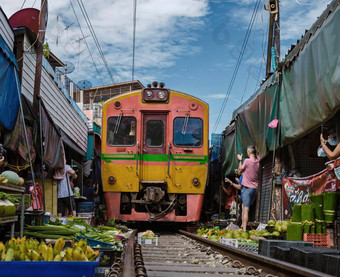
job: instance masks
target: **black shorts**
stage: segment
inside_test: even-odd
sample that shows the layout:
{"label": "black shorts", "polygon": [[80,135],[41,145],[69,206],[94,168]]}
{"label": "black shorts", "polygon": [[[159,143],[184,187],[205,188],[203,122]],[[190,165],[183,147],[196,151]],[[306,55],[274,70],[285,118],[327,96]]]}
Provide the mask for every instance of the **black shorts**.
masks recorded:
{"label": "black shorts", "polygon": [[69,212],[71,211],[70,198],[71,198],[73,210],[74,211],[76,210],[75,201],[73,197],[73,196],[70,197],[58,198],[57,205],[58,205],[57,210],[58,213],[62,213],[62,215],[65,211],[65,208],[67,208]]}

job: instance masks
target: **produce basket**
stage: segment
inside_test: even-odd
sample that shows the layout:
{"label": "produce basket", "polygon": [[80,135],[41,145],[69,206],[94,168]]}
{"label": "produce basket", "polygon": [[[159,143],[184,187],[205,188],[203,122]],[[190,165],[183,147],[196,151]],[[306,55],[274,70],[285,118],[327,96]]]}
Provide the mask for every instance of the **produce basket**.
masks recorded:
{"label": "produce basket", "polygon": [[87,240],[87,245],[96,248],[111,248],[113,246],[117,246],[114,244],[108,243],[101,241],[89,238],[82,236],[76,236],[77,240]]}
{"label": "produce basket", "polygon": [[77,217],[82,219],[83,220],[89,225],[91,226],[93,222],[92,222],[94,217],[94,213],[79,213],[78,212]]}
{"label": "produce basket", "polygon": [[340,256],[338,255],[333,255],[325,254],[324,256],[323,254],[323,259],[322,272],[332,275],[336,276],[340,276]]}
{"label": "produce basket", "polygon": [[80,213],[89,213],[94,212],[95,204],[95,202],[78,202],[77,205],[77,212]]}
{"label": "produce basket", "polygon": [[99,265],[101,267],[111,267],[115,258],[117,257],[121,257],[122,251],[119,251],[115,249],[109,248],[95,248],[94,246],[93,250],[96,251],[98,250],[99,251],[102,253],[100,258]]}
{"label": "produce basket", "polygon": [[45,211],[34,210],[32,211],[25,211],[24,216],[25,220],[24,218],[25,225],[35,226],[39,226],[43,225],[44,221],[44,217]]}
{"label": "produce basket", "polygon": [[323,254],[329,254],[338,255],[340,252],[338,251],[339,250],[322,247],[291,247],[291,262],[297,265],[299,265],[307,268],[312,269],[319,271],[322,271]]}
{"label": "produce basket", "polygon": [[275,247],[274,258],[282,261],[289,262],[290,262],[290,248],[288,247],[277,247],[279,246]]}
{"label": "produce basket", "polygon": [[274,258],[275,248],[275,247],[279,246],[280,247],[297,247],[310,246],[314,246],[314,244],[312,243],[307,242],[303,241],[297,241],[277,240],[266,240],[260,239],[259,242],[259,248],[258,253],[261,255]]}
{"label": "produce basket", "polygon": [[138,236],[138,243],[142,245],[153,245],[158,246],[158,236],[152,237],[143,237],[139,235]]}
{"label": "produce basket", "polygon": [[54,261],[50,262],[40,261],[33,261],[35,262],[27,261],[12,261],[6,262],[2,261],[4,262],[0,262],[0,276],[3,277],[14,276],[37,277],[47,277],[45,276],[54,277],[93,277],[95,273],[95,267],[97,267],[100,261],[90,262],[67,262],[59,261],[61,262]]}
{"label": "produce basket", "polygon": [[305,233],[304,235],[303,233],[303,241],[310,242],[315,244],[315,246],[320,247],[326,247],[330,248],[330,234],[309,234]]}
{"label": "produce basket", "polygon": [[236,239],[230,239],[222,237],[220,237],[220,243],[225,245],[232,246],[237,248],[238,246],[238,240]]}
{"label": "produce basket", "polygon": [[258,245],[260,245],[256,242],[242,242],[242,241],[238,243],[238,248],[242,250],[244,250],[250,252],[258,253]]}

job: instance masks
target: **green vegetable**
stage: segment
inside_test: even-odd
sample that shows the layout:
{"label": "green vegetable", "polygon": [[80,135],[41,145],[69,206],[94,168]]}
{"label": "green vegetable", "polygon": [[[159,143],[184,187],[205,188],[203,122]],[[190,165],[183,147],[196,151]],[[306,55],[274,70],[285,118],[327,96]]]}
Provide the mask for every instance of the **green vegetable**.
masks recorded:
{"label": "green vegetable", "polygon": [[80,232],[77,230],[75,230],[61,226],[50,225],[46,224],[47,225],[37,226],[28,226],[27,225],[26,230],[31,231],[37,231],[42,234],[65,235],[65,236],[74,235]]}
{"label": "green vegetable", "polygon": [[24,231],[24,235],[32,237],[34,237],[42,239],[57,239],[62,238],[66,240],[70,240],[74,239],[74,236],[55,235],[53,234],[45,234],[37,232],[34,232]]}

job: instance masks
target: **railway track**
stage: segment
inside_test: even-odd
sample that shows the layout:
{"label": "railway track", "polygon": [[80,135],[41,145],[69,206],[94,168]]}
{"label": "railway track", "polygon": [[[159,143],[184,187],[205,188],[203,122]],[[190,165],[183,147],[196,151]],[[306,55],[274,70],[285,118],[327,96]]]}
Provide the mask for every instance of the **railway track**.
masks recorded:
{"label": "railway track", "polygon": [[162,233],[159,237],[158,245],[139,245],[135,236],[138,231],[135,231],[125,247],[124,259],[115,261],[108,276],[113,277],[119,276],[128,277],[136,276],[141,277],[147,276],[152,277],[215,277],[223,275],[226,276],[265,276],[269,277],[278,276],[306,276],[310,277],[319,276],[330,276],[323,273],[305,268],[295,265],[241,250],[202,238],[188,232],[180,231],[177,233]]}

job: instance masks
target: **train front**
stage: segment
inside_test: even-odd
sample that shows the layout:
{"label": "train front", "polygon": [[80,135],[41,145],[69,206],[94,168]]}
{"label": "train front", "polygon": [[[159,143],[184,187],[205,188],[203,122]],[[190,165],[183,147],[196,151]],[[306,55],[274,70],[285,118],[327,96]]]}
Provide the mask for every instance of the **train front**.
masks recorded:
{"label": "train front", "polygon": [[123,221],[156,221],[179,222],[194,222],[199,220],[208,171],[208,105],[198,98],[182,93],[166,89],[155,85],[143,90],[123,94],[109,100],[103,105],[102,140],[102,178],[108,217]]}

